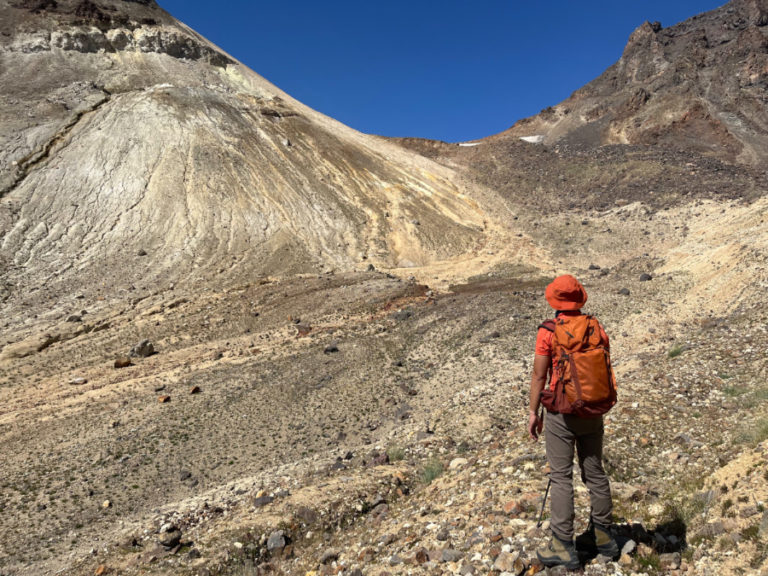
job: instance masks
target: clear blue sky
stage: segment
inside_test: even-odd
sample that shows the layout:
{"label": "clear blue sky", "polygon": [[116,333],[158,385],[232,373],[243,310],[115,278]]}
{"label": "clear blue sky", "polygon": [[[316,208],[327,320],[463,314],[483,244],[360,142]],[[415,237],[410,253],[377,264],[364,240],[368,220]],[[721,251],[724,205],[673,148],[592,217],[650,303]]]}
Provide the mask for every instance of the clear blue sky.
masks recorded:
{"label": "clear blue sky", "polygon": [[311,107],[364,132],[392,136],[417,136],[455,142],[483,137],[504,130],[518,120],[557,103],[600,74],[620,57],[629,34],[645,20],[658,20],[666,27],[724,4],[726,0],[558,0],[542,1],[510,0],[302,0],[262,1],[158,0],[162,7],[286,92]]}

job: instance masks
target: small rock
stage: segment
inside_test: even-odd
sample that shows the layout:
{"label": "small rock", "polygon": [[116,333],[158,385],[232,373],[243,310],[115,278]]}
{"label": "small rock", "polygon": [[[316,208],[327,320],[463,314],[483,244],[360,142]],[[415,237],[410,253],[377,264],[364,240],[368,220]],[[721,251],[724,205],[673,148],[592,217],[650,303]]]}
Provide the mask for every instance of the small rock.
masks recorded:
{"label": "small rock", "polygon": [[325,354],[330,354],[335,353],[339,351],[337,343],[334,342],[329,344],[325,346],[324,351]]}
{"label": "small rock", "polygon": [[382,454],[374,456],[370,462],[370,466],[379,466],[384,465],[389,463],[389,457],[387,453],[382,453]]}
{"label": "small rock", "polygon": [[[702,526],[694,535],[693,533],[692,538],[701,539],[714,538],[712,537],[723,535],[726,531],[723,522],[719,521],[715,521]],[[764,514],[763,521],[765,522],[766,517]]]}
{"label": "small rock", "polygon": [[660,554],[659,558],[662,570],[676,570],[680,567],[681,561],[681,555],[677,552],[672,553],[668,553]]}
{"label": "small rock", "polygon": [[171,398],[169,395],[163,395],[158,397],[158,402],[161,403],[166,403],[170,402]]}
{"label": "small rock", "polygon": [[644,273],[640,275],[639,280],[640,282],[644,282],[651,281],[653,277],[650,274]]}
{"label": "small rock", "polygon": [[424,564],[429,561],[429,552],[424,548],[419,548],[415,553],[414,558],[414,562],[418,565]]}
{"label": "small rock", "polygon": [[523,505],[519,501],[513,500],[507,502],[503,505],[503,509],[506,514],[515,516],[521,513],[524,509]]}
{"label": "small rock", "polygon": [[394,554],[390,557],[388,562],[390,566],[394,566],[402,564],[403,562],[402,558],[398,555]]}
{"label": "small rock", "polygon": [[525,572],[526,576],[532,576],[536,574],[545,570],[545,568],[542,563],[538,560],[539,559],[535,557],[531,560],[531,564],[527,571]]}
{"label": "small rock", "polygon": [[398,310],[392,314],[392,318],[397,321],[403,321],[411,318],[413,314],[412,310],[405,308],[407,309]]}
{"label": "small rock", "polygon": [[519,552],[501,552],[497,557],[492,568],[501,572],[515,572],[515,563],[519,556]]}
{"label": "small rock", "polygon": [[315,523],[318,519],[318,514],[313,510],[307,507],[303,506],[299,506],[294,514],[295,518],[304,523],[308,525]]}
{"label": "small rock", "polygon": [[601,268],[600,266],[595,264],[591,263],[588,268],[590,270],[600,270]]}
{"label": "small rock", "polygon": [[441,551],[440,557],[440,561],[444,563],[451,562],[456,562],[461,559],[464,555],[464,553],[460,551],[452,549],[445,549]]}
{"label": "small rock", "polygon": [[201,391],[200,387],[198,386],[193,386],[190,390],[190,394],[199,394]]}
{"label": "small rock", "polygon": [[156,353],[154,346],[150,341],[145,339],[131,348],[129,355],[131,357],[148,357]]}
{"label": "small rock", "polygon": [[77,323],[82,322],[82,317],[79,315],[72,315],[68,317],[66,321],[72,323]]}
{"label": "small rock", "polygon": [[123,368],[128,367],[132,365],[132,362],[130,358],[126,357],[119,357],[115,359],[114,363],[114,367],[120,369],[118,368]]}
{"label": "small rock", "polygon": [[111,507],[112,505],[111,501],[109,500],[104,500],[102,504],[102,508],[107,509]]}
{"label": "small rock", "polygon": [[386,504],[386,500],[381,494],[377,493],[371,500],[370,504],[372,508],[374,508],[382,504]]}
{"label": "small rock", "polygon": [[286,537],[284,531],[280,530],[281,531],[276,531],[270,534],[267,543],[267,549],[270,553],[274,554],[278,554],[282,552],[286,546],[287,542]]}
{"label": "small rock", "polygon": [[619,295],[628,296],[630,295],[630,290],[627,288],[621,288],[618,292]]}
{"label": "small rock", "polygon": [[157,543],[164,547],[164,548],[169,549],[176,547],[180,542],[182,537],[182,533],[177,527],[164,533],[157,535],[156,539]]}
{"label": "small rock", "polygon": [[83,385],[87,383],[89,381],[85,378],[79,377],[75,378],[74,378],[68,382],[72,385]]}
{"label": "small rock", "polygon": [[632,563],[632,558],[627,554],[622,553],[618,561],[620,565],[625,566],[630,566]]}
{"label": "small rock", "polygon": [[474,576],[476,572],[476,571],[473,565],[469,564],[464,564],[461,568],[459,572],[460,576]]}
{"label": "small rock", "polygon": [[262,495],[254,499],[253,506],[256,508],[266,506],[274,501],[274,497],[267,495]]}
{"label": "small rock", "polygon": [[612,558],[604,555],[599,553],[593,561],[599,565],[605,565],[612,561]]}
{"label": "small rock", "polygon": [[635,552],[637,548],[637,543],[633,540],[629,539],[624,545],[621,550],[621,555],[626,555],[628,556]]}
{"label": "small rock", "polygon": [[449,467],[450,469],[454,469],[461,468],[467,465],[469,461],[465,458],[455,458],[450,462]]}
{"label": "small rock", "polygon": [[94,572],[95,576],[102,576],[108,573],[108,569],[107,566],[102,564],[98,566]]}
{"label": "small rock", "polygon": [[139,249],[137,253],[138,256],[146,256],[147,254],[147,252],[143,249]]}
{"label": "small rock", "polygon": [[340,554],[339,550],[333,549],[327,549],[322,555],[320,559],[320,564],[329,564],[337,560]]}

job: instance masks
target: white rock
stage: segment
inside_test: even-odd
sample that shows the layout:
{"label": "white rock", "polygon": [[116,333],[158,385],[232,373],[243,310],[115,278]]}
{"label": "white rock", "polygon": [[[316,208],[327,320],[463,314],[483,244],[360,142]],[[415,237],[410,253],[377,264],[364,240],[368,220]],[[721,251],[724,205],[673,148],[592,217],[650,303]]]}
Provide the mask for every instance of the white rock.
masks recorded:
{"label": "white rock", "polygon": [[450,462],[449,467],[451,469],[457,469],[465,466],[468,464],[468,460],[465,458],[455,458]]}

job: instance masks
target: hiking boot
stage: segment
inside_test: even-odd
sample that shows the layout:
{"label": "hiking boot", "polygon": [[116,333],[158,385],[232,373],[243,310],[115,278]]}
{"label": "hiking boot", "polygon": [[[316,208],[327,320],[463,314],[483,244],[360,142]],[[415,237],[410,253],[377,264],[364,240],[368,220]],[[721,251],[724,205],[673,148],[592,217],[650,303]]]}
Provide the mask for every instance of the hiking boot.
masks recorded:
{"label": "hiking boot", "polygon": [[609,558],[614,559],[618,558],[619,554],[618,544],[611,533],[609,528],[594,523],[593,528],[594,538],[598,553]]}
{"label": "hiking boot", "polygon": [[564,541],[553,535],[548,545],[537,550],[537,556],[543,565],[548,567],[563,566],[570,570],[575,570],[580,568],[580,564],[575,547],[572,541]]}
{"label": "hiking boot", "polygon": [[595,524],[590,520],[587,530],[576,538],[575,544],[577,551],[586,556],[593,557],[598,554],[608,557],[614,560],[618,558],[620,554],[618,545],[611,532],[608,527]]}

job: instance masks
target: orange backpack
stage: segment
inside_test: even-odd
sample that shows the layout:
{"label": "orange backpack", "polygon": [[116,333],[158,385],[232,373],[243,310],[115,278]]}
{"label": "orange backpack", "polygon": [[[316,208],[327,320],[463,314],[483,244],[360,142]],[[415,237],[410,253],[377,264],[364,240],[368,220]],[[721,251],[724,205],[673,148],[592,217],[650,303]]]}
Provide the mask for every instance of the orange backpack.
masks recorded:
{"label": "orange backpack", "polygon": [[541,402],[549,411],[589,418],[598,417],[612,408],[617,400],[617,393],[615,377],[612,369],[608,344],[602,337],[600,324],[596,318],[590,315],[567,316],[563,315],[547,321],[539,327],[553,332],[552,349],[554,370],[551,376],[549,388],[542,391]]}

